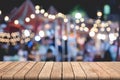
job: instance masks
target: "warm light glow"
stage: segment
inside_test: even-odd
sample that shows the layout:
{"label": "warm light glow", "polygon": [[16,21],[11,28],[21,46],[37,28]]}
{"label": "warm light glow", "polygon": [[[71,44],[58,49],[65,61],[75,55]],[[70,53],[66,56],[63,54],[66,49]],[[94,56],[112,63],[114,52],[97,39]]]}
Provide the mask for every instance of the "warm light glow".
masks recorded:
{"label": "warm light glow", "polygon": [[80,31],[83,31],[84,30],[83,27],[80,27]]}
{"label": "warm light glow", "polygon": [[40,39],[40,36],[35,36],[35,41],[40,41],[41,37]]}
{"label": "warm light glow", "polygon": [[45,11],[44,9],[41,9],[40,13],[41,12],[42,15]]}
{"label": "warm light glow", "polygon": [[105,27],[106,25],[106,24],[102,22],[101,25],[101,27]]}
{"label": "warm light glow", "polygon": [[50,24],[45,24],[45,26],[44,26],[46,30],[47,30],[51,28]]}
{"label": "warm light glow", "polygon": [[66,17],[64,20],[65,23],[69,21],[68,20]]}
{"label": "warm light glow", "polygon": [[59,16],[57,17],[62,17],[64,15],[61,13],[56,14]]}
{"label": "warm light glow", "polygon": [[82,17],[81,13],[76,13],[75,16],[76,19],[80,19]]}
{"label": "warm light glow", "polygon": [[102,16],[102,12],[100,11],[98,11],[97,14],[98,17],[101,17]]}
{"label": "warm light glow", "polygon": [[100,39],[105,40],[106,38],[105,34],[99,34],[101,33],[97,34],[97,38]]}
{"label": "warm light glow", "polygon": [[78,18],[76,21],[76,23],[79,23],[80,22]]}
{"label": "warm light glow", "polygon": [[30,22],[30,18],[28,17],[26,17],[25,20],[26,22]]}
{"label": "warm light glow", "polygon": [[34,19],[35,18],[35,14],[31,14],[30,17],[30,18]]}
{"label": "warm light glow", "polygon": [[97,24],[101,23],[101,20],[99,19],[97,20],[96,21]]}
{"label": "warm light glow", "polygon": [[49,15],[48,18],[51,19],[55,19],[55,15]]}
{"label": "warm light glow", "polygon": [[84,22],[83,24],[82,22],[81,27],[85,27],[86,26]]}
{"label": "warm light glow", "polygon": [[40,8],[39,4],[38,6],[37,4],[35,7],[36,10],[39,10]]}
{"label": "warm light glow", "polygon": [[117,39],[117,37],[113,34],[115,33],[110,33],[109,36],[110,41],[113,41]]}
{"label": "warm light glow", "polygon": [[110,29],[112,28],[108,27],[107,26],[106,31],[110,32],[112,30]]}
{"label": "warm light glow", "polygon": [[45,14],[44,12],[44,16],[47,17],[48,15],[47,11]]}
{"label": "warm light glow", "polygon": [[95,32],[92,31],[89,33],[90,37],[94,37],[95,36]]}
{"label": "warm light glow", "polygon": [[62,38],[63,40],[67,40],[67,36],[64,35]]}
{"label": "warm light glow", "polygon": [[83,22],[84,22],[84,18],[81,18],[80,21]]}
{"label": "warm light glow", "polygon": [[88,32],[89,30],[86,26],[84,29],[85,32]]}
{"label": "warm light glow", "polygon": [[40,37],[44,37],[45,35],[44,31],[40,30],[42,31],[39,31],[39,33]]}
{"label": "warm light glow", "polygon": [[72,24],[69,26],[73,29],[74,28],[74,24]]}
{"label": "warm light glow", "polygon": [[20,21],[16,20],[15,19],[14,24],[19,24],[19,22]]}
{"label": "warm light glow", "polygon": [[35,10],[35,13],[38,14],[40,13],[40,10]]}
{"label": "warm light glow", "polygon": [[9,17],[7,16],[5,16],[4,19],[5,21],[9,21]]}
{"label": "warm light glow", "polygon": [[1,16],[2,12],[0,9],[0,14]]}
{"label": "warm light glow", "polygon": [[75,28],[77,30],[79,30],[79,26],[77,24]]}
{"label": "warm light glow", "polygon": [[97,27],[97,24],[94,24],[93,27]]}

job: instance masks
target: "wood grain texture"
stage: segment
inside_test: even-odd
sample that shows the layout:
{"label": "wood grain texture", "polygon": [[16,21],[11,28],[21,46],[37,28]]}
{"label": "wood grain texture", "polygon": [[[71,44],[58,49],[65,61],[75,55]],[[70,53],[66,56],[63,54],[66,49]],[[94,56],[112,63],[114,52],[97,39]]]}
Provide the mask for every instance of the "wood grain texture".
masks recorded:
{"label": "wood grain texture", "polygon": [[89,64],[89,62],[80,62],[80,64],[84,71],[87,77],[85,78],[88,80],[98,80],[98,76]]}
{"label": "wood grain texture", "polygon": [[[109,62],[103,62],[105,63],[99,62],[97,62],[98,65],[110,75],[111,80],[119,80],[120,78],[120,74],[113,69],[111,68],[110,67],[107,63]],[[109,64],[111,64],[110,61]]]}
{"label": "wood grain texture", "polygon": [[51,73],[51,80],[61,80],[62,74],[62,63],[60,62],[55,62],[53,66],[53,69]]}
{"label": "wood grain texture", "polygon": [[73,68],[73,72],[75,77],[75,80],[85,80],[86,78],[86,76],[82,68],[81,67],[78,62],[71,62],[72,68]]}
{"label": "wood grain texture", "polygon": [[51,77],[52,68],[54,63],[52,62],[47,62],[44,66],[42,70],[39,75],[39,80],[49,80]]}
{"label": "wood grain texture", "polygon": [[27,63],[28,62],[21,62],[13,68],[11,69],[3,75],[2,74],[2,79],[5,80],[13,80],[13,78],[14,74],[24,67]]}
{"label": "wood grain texture", "polygon": [[74,79],[74,75],[70,62],[63,62],[63,78],[61,79],[68,80],[73,80]]}
{"label": "wood grain texture", "polygon": [[31,62],[0,62],[0,80],[51,80],[49,79],[54,80],[120,80],[120,62],[33,62],[29,61]]}
{"label": "wood grain texture", "polygon": [[35,63],[36,62],[30,62],[28,63],[19,71],[14,75],[14,79],[17,80],[24,80],[25,73],[26,75],[28,71],[32,68]]}
{"label": "wood grain texture", "polygon": [[25,80],[38,80],[39,76],[39,74],[41,71],[45,63],[46,62],[37,62],[33,67],[33,68],[29,70],[29,71],[25,76]]}
{"label": "wood grain texture", "polygon": [[89,64],[92,68],[94,72],[98,75],[99,79],[102,80],[110,79],[110,75],[106,72],[104,72],[106,71],[102,69],[99,65],[94,62],[90,62]]}
{"label": "wood grain texture", "polygon": [[[0,70],[0,80],[2,79],[2,75],[4,74],[11,69],[13,69],[13,67],[14,67],[18,64],[20,63],[18,62],[13,62],[15,63],[11,63]],[[6,63],[6,62],[5,61],[5,63]]]}

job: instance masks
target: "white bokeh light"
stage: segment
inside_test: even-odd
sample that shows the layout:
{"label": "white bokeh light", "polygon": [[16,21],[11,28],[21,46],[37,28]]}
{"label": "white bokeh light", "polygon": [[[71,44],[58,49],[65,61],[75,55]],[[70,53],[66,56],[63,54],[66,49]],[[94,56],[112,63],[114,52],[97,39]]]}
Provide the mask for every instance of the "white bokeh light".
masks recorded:
{"label": "white bokeh light", "polygon": [[40,41],[41,37],[40,39],[40,36],[35,36],[35,41]]}
{"label": "white bokeh light", "polygon": [[24,30],[24,34],[26,37],[30,36],[30,34],[29,30]]}
{"label": "white bokeh light", "polygon": [[43,30],[39,31],[39,33],[40,37],[44,37],[45,35],[44,31]]}

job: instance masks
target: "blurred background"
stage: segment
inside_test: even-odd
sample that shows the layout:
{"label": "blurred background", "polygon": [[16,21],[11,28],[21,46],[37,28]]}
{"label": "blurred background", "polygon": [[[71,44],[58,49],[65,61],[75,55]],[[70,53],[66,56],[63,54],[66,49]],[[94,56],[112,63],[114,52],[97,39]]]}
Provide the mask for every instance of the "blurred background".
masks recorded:
{"label": "blurred background", "polygon": [[120,61],[120,1],[118,0],[65,0],[11,0],[0,0],[0,61],[91,61]]}

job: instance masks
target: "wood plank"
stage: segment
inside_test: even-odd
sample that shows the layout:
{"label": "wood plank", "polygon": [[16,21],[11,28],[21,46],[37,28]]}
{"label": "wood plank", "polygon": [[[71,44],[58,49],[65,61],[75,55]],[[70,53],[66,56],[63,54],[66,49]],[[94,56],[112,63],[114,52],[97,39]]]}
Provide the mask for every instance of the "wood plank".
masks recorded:
{"label": "wood plank", "polygon": [[27,62],[21,62],[13,68],[11,69],[3,75],[2,74],[2,79],[5,80],[13,80],[13,78],[14,74],[20,70],[21,68],[27,64]]}
{"label": "wood plank", "polygon": [[3,62],[5,63],[1,63],[0,68],[1,69],[10,64],[12,62]]}
{"label": "wood plank", "polygon": [[[109,64],[108,66],[107,62],[101,62],[97,62],[98,65],[101,66],[102,70],[103,69],[110,75],[111,79],[112,80],[117,80],[115,79],[119,80],[120,78],[120,74],[117,73],[114,69],[110,68]],[[110,65],[110,62],[108,62],[109,63]]]}
{"label": "wood plank", "polygon": [[33,67],[25,76],[25,80],[38,80],[39,73],[40,73],[45,63],[46,62],[37,62]]}
{"label": "wood plank", "polygon": [[53,69],[51,73],[51,80],[61,80],[62,74],[62,63],[60,62],[55,62],[53,66]]}
{"label": "wood plank", "polygon": [[0,70],[0,80],[2,79],[2,75],[4,74],[15,66],[20,62],[13,62],[15,63],[11,63]]}
{"label": "wood plank", "polygon": [[0,61],[0,66],[3,62]]}
{"label": "wood plank", "polygon": [[35,63],[36,62],[28,62],[30,63],[26,63],[28,64],[26,65],[19,71],[14,75],[14,79],[17,80],[24,80],[24,77],[27,72],[32,68]]}
{"label": "wood plank", "polygon": [[73,70],[75,78],[75,80],[85,80],[86,78],[86,76],[82,68],[81,67],[78,62],[71,62],[71,63]]}
{"label": "wood plank", "polygon": [[100,80],[110,80],[110,75],[106,72],[104,72],[106,71],[102,69],[99,65],[94,62],[90,62],[89,64],[92,68],[94,72],[98,75]]}
{"label": "wood plank", "polygon": [[80,62],[80,64],[84,71],[87,77],[85,78],[88,80],[98,80],[98,75],[97,75],[89,64],[89,62]]}
{"label": "wood plank", "polygon": [[46,62],[46,63],[39,75],[39,80],[50,80],[50,77],[53,65],[53,62]]}
{"label": "wood plank", "polygon": [[120,74],[120,63],[116,62],[111,62],[109,63],[105,63],[116,72],[119,74]]}
{"label": "wood plank", "polygon": [[70,62],[63,62],[63,78],[61,79],[66,80],[73,80],[74,79],[74,75]]}

